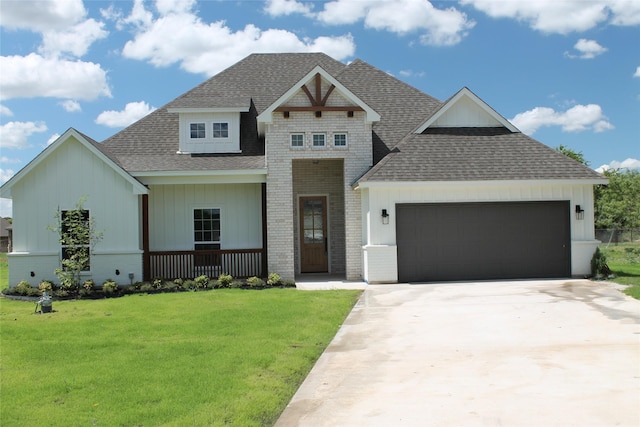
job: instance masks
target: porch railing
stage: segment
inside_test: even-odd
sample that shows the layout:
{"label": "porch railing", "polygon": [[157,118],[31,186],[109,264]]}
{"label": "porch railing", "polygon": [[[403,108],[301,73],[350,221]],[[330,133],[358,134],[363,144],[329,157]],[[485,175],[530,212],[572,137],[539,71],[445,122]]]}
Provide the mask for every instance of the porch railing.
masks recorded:
{"label": "porch railing", "polygon": [[261,277],[265,275],[263,263],[264,256],[263,249],[240,249],[236,250],[215,250],[181,251],[149,251],[149,278],[174,279],[178,278],[189,279],[204,275],[214,278],[222,274],[228,274],[236,278],[245,278],[254,276]]}

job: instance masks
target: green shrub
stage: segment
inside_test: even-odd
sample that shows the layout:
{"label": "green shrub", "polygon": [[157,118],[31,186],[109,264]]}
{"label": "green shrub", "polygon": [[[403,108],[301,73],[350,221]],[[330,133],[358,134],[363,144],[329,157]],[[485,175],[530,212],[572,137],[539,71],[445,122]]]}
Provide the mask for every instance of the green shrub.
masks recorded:
{"label": "green shrub", "polygon": [[148,283],[144,283],[139,287],[140,292],[146,292],[146,293],[155,291],[156,289],[154,285],[155,284]]}
{"label": "green shrub", "polygon": [[197,290],[197,285],[195,281],[191,280],[185,280],[183,283],[183,288],[187,290]]}
{"label": "green shrub", "polygon": [[209,282],[209,278],[205,275],[202,275],[195,278],[194,281],[196,283],[196,287],[199,289],[206,289]]}
{"label": "green shrub", "polygon": [[46,292],[50,294],[53,292],[53,283],[49,281],[45,280],[44,280],[39,284],[38,288],[40,291],[41,292]]}
{"label": "green shrub", "polygon": [[229,287],[233,280],[233,277],[230,275],[222,273],[218,278],[218,282],[221,286],[222,287]]}
{"label": "green shrub", "polygon": [[160,278],[155,278],[153,281],[153,285],[152,285],[154,289],[159,290],[157,289],[162,289],[164,286],[164,281]]}
{"label": "green shrub", "polygon": [[28,296],[30,293],[32,288],[31,284],[27,281],[26,280],[22,280],[16,285],[15,289],[15,293],[18,295]]}
{"label": "green shrub", "polygon": [[267,284],[271,286],[278,286],[282,285],[282,279],[280,275],[276,273],[270,273],[268,277]]}
{"label": "green shrub", "polygon": [[111,279],[109,279],[104,282],[102,286],[102,290],[105,295],[111,295],[115,294],[118,290],[118,286],[116,282]]}
{"label": "green shrub", "polygon": [[241,280],[232,280],[228,285],[228,287],[234,289],[241,288],[245,285],[244,284]]}
{"label": "green shrub", "polygon": [[597,248],[591,260],[591,273],[593,278],[598,279],[606,278],[612,273],[608,266],[606,256],[600,249],[601,248]]}
{"label": "green shrub", "polygon": [[252,288],[261,288],[265,286],[265,282],[261,278],[254,276],[247,279],[247,285]]}
{"label": "green shrub", "polygon": [[283,286],[286,287],[296,287],[296,284],[294,279],[285,279],[283,282]]}
{"label": "green shrub", "polygon": [[88,294],[92,294],[95,289],[95,284],[93,280],[89,279],[84,281],[82,286],[83,288],[87,293]]}

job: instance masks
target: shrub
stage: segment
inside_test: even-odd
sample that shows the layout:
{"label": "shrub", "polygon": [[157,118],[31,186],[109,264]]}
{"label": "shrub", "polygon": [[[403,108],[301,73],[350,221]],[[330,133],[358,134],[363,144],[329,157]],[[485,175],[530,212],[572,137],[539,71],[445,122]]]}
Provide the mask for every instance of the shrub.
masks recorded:
{"label": "shrub", "polygon": [[87,293],[88,294],[92,294],[95,289],[95,284],[93,280],[89,279],[83,282],[83,288]]}
{"label": "shrub", "polygon": [[144,292],[147,293],[155,291],[156,289],[153,284],[149,283],[144,283],[139,287],[140,292]]}
{"label": "shrub", "polygon": [[267,284],[271,286],[278,286],[282,285],[282,279],[280,275],[276,273],[270,273],[268,277]]}
{"label": "shrub", "polygon": [[22,280],[16,285],[15,289],[15,293],[19,295],[27,296],[31,293],[31,289],[32,289],[31,285],[28,281],[24,280]]}
{"label": "shrub", "polygon": [[599,279],[606,278],[612,273],[607,264],[606,255],[601,252],[599,248],[597,248],[591,260],[591,273],[594,278]]}
{"label": "shrub", "polygon": [[155,278],[153,281],[153,288],[157,290],[162,288],[164,285],[164,283],[162,279],[160,278]]}
{"label": "shrub", "polygon": [[296,287],[296,284],[294,279],[285,279],[283,282],[283,286],[286,287]]}
{"label": "shrub", "polygon": [[247,285],[252,288],[259,288],[264,287],[265,283],[261,278],[254,276],[247,279]]}
{"label": "shrub", "polygon": [[187,290],[197,290],[197,285],[195,281],[191,280],[185,280],[183,284],[183,288]]}
{"label": "shrub", "polygon": [[233,280],[233,277],[230,275],[222,273],[218,278],[218,283],[219,283],[221,287],[229,287]]}
{"label": "shrub", "polygon": [[194,281],[198,289],[206,289],[209,282],[209,278],[205,275],[202,275],[195,278]]}
{"label": "shrub", "polygon": [[44,280],[39,284],[38,288],[40,291],[41,292],[46,292],[50,294],[53,292],[53,283],[49,281],[45,280]]}
{"label": "shrub", "polygon": [[111,279],[109,279],[104,282],[102,286],[102,290],[105,295],[111,295],[115,294],[118,290],[118,286],[116,282]]}
{"label": "shrub", "polygon": [[228,287],[234,289],[241,288],[245,285],[244,284],[241,280],[232,280],[228,285]]}

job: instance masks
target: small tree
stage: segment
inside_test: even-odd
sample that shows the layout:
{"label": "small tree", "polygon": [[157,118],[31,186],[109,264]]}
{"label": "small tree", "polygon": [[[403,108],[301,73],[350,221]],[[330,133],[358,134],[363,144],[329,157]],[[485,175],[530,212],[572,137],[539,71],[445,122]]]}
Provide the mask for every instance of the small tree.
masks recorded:
{"label": "small tree", "polygon": [[81,197],[72,210],[63,211],[58,209],[55,214],[56,225],[46,227],[51,231],[56,232],[59,236],[59,241],[62,247],[60,259],[60,267],[56,269],[55,273],[64,287],[76,289],[81,285],[81,273],[89,269],[91,255],[95,246],[103,237],[103,233],[96,230],[95,219],[89,216],[89,211],[84,209],[85,197]]}

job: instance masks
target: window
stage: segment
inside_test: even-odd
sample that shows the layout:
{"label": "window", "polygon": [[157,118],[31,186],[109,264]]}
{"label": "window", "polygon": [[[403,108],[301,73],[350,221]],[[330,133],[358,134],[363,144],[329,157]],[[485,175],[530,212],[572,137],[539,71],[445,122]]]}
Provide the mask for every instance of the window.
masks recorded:
{"label": "window", "polygon": [[194,209],[194,241],[196,250],[201,249],[220,249],[220,209]]}
{"label": "window", "polygon": [[313,147],[317,147],[315,148],[321,147],[325,147],[325,135],[323,134],[313,134]]}
{"label": "window", "polygon": [[304,135],[302,134],[292,134],[291,137],[291,147],[294,148],[300,148],[304,147]]}
{"label": "window", "polygon": [[192,139],[196,139],[205,138],[205,123],[191,123],[190,126],[190,136]]}
{"label": "window", "polygon": [[345,134],[334,134],[334,147],[346,148],[347,144],[347,135]]}
{"label": "window", "polygon": [[[63,261],[63,268],[67,268],[64,261],[73,261],[73,263],[83,264],[80,271],[90,271],[90,236],[91,236],[89,210],[66,210],[61,212],[60,240],[62,244],[61,251],[61,257]],[[74,227],[74,224],[84,224],[80,227]]]}
{"label": "window", "polygon": [[229,124],[226,122],[214,122],[213,125],[213,138],[228,138],[229,136]]}

